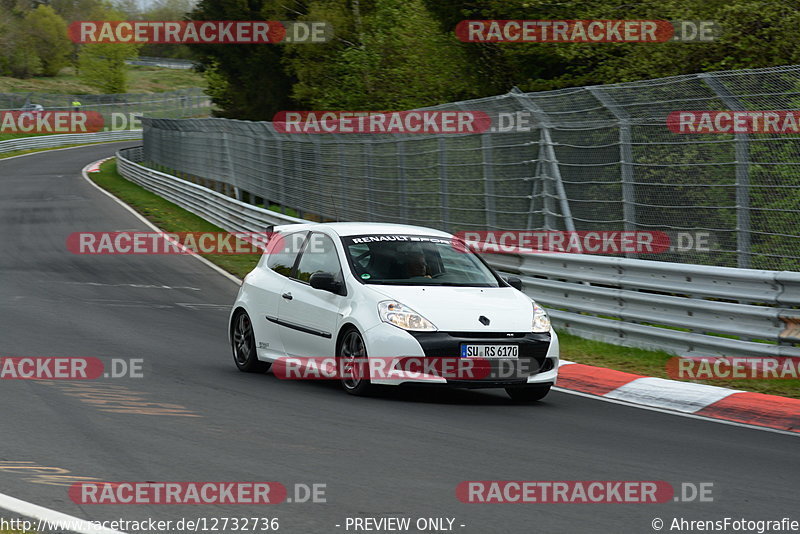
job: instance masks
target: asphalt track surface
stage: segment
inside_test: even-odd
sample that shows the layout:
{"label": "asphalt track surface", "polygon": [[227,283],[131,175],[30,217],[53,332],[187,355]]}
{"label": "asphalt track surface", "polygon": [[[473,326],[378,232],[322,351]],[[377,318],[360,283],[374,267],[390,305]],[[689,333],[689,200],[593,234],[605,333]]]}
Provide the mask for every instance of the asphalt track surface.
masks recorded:
{"label": "asphalt track surface", "polygon": [[[76,256],[65,249],[65,238],[72,232],[147,229],[139,220],[80,178],[81,167],[132,143],[118,143],[36,154],[0,162],[0,356],[84,356],[144,360],[144,378],[101,379],[79,390],[70,384],[23,380],[0,381],[0,492],[85,519],[172,519],[200,517],[278,517],[281,533],[345,533],[346,517],[398,517],[455,517],[454,531],[468,533],[503,532],[515,533],[652,532],[651,521],[658,516],[669,525],[673,519],[798,519],[799,441],[795,437],[639,409],[555,391],[535,406],[511,406],[502,391],[391,389],[374,398],[353,398],[331,383],[281,381],[270,375],[241,374],[234,366],[226,338],[227,312],[238,286],[194,258],[183,256]],[[287,503],[269,506],[77,505],[68,498],[67,485],[80,480],[125,481],[278,481],[289,487],[296,483],[326,483],[327,503]],[[456,484],[468,480],[665,480],[677,488],[681,482],[713,482],[713,502],[646,504],[464,504],[455,499]],[[112,401],[130,394],[142,409],[171,409],[175,415],[143,415]],[[95,393],[111,386],[117,398]]]}

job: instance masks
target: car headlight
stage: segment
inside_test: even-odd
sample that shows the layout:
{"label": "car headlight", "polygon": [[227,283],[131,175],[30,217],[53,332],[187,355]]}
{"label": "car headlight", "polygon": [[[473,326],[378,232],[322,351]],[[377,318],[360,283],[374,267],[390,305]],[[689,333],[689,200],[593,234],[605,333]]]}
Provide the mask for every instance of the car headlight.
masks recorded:
{"label": "car headlight", "polygon": [[533,309],[532,332],[537,333],[549,332],[551,327],[551,322],[545,310],[533,301],[532,302]]}
{"label": "car headlight", "polygon": [[437,331],[436,327],[424,317],[408,307],[396,301],[383,301],[378,303],[378,309],[381,320],[405,330],[414,331]]}

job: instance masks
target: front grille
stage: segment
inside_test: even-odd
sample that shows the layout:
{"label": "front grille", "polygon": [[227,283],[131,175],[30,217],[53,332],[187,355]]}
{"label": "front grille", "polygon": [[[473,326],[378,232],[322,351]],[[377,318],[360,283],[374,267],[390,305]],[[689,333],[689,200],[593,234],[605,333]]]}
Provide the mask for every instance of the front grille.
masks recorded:
{"label": "front grille", "polygon": [[507,339],[509,340],[526,337],[527,333],[488,332],[446,332],[450,337],[474,339]]}

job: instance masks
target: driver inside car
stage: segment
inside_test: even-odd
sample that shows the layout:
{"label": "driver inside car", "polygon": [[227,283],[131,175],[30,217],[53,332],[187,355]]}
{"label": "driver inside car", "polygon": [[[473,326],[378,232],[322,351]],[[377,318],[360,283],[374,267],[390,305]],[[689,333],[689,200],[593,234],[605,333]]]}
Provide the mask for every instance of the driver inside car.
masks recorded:
{"label": "driver inside car", "polygon": [[431,274],[428,274],[427,263],[424,253],[420,252],[413,252],[405,256],[405,264],[406,274],[408,278],[417,277],[422,277],[431,278]]}

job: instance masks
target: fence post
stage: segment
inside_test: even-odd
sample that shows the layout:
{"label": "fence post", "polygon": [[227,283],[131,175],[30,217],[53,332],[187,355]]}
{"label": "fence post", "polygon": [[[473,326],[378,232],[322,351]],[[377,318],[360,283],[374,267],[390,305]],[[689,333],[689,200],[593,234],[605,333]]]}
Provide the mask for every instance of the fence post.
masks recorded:
{"label": "fence post", "polygon": [[481,134],[481,144],[482,162],[484,185],[485,209],[486,225],[487,229],[497,229],[497,217],[495,200],[493,156],[491,138],[490,134]]}
{"label": "fence post", "polygon": [[[281,213],[286,214],[285,195],[284,187],[285,177],[283,152],[283,141],[277,133],[274,138],[275,146],[275,155],[277,171],[273,171],[273,175],[277,177],[276,184],[277,182],[276,200],[280,206]],[[263,206],[268,209],[268,205]]]}
{"label": "fence post", "polygon": [[445,138],[440,135],[437,140],[438,144],[438,155],[439,159],[438,163],[439,171],[440,195],[442,222],[442,230],[449,232],[450,223],[449,204],[449,196],[447,179],[448,175],[446,165],[447,165],[446,142]]}
{"label": "fence post", "polygon": [[398,185],[400,201],[401,219],[402,222],[408,222],[409,214],[409,210],[407,194],[407,189],[408,185],[407,181],[405,152],[406,144],[402,139],[398,139],[396,143],[396,152],[398,164]]}
{"label": "fence post", "polygon": [[336,212],[337,222],[343,220],[352,220],[348,217],[349,209],[349,201],[350,197],[349,186],[349,175],[347,172],[345,162],[345,147],[347,144],[342,142],[341,134],[336,133],[332,134],[337,140],[338,165],[339,169],[338,173],[339,185],[337,193],[341,204],[341,213],[337,207]]}
{"label": "fence post", "polygon": [[[751,231],[750,208],[750,173],[749,134],[734,134],[736,194],[737,234],[737,267],[742,268],[750,268],[751,262]],[[712,73],[699,73],[698,77],[703,80],[731,111],[747,111],[737,96],[733,95]]]}
{"label": "fence post", "polygon": [[229,136],[228,132],[222,132],[222,140],[223,150],[225,155],[227,175],[225,178],[226,183],[234,186],[235,190],[238,190],[237,183],[232,158],[232,154],[230,149]]}
{"label": "fence post", "polygon": [[594,97],[614,115],[618,122],[620,150],[620,156],[624,226],[626,231],[634,231],[636,227],[636,207],[635,198],[632,142],[630,122],[630,117],[626,110],[619,106],[614,99],[598,86],[592,86],[586,88]]}
{"label": "fence post", "polygon": [[555,221],[555,212],[553,204],[553,200],[555,196],[552,191],[553,180],[551,176],[544,172],[548,158],[545,137],[544,139],[543,132],[539,142],[540,148],[538,156],[537,169],[535,180],[541,180],[542,191],[544,223],[545,231],[552,231],[557,229],[557,225]]}
{"label": "fence post", "polygon": [[541,158],[542,154],[540,150],[540,159],[549,163],[550,172],[550,176],[554,183],[561,210],[561,214],[564,220],[564,224],[567,231],[574,232],[575,228],[570,206],[563,183],[561,174],[554,148],[554,144],[551,137],[550,132],[552,125],[546,113],[537,105],[529,99],[524,97],[523,93],[515,86],[510,93],[522,106],[532,112],[540,122],[541,135],[540,142],[540,148],[543,144],[545,158]]}
{"label": "fence post", "polygon": [[374,197],[373,169],[372,168],[373,160],[372,143],[366,140],[363,144],[363,152],[366,183],[367,190],[366,194],[367,212],[369,221],[374,221],[375,214]]}
{"label": "fence post", "polygon": [[[291,159],[293,163],[292,168],[293,177],[285,172],[281,178],[283,183],[284,195],[284,199],[288,196],[295,199],[297,198],[296,193],[291,193],[292,190],[296,192],[301,189],[301,185],[303,157],[301,149],[302,143],[301,141],[294,139],[291,142],[293,149]],[[292,207],[296,210],[298,218],[304,218],[304,211],[300,206],[296,204]],[[292,189],[287,191],[287,180],[291,185]]]}
{"label": "fence post", "polygon": [[[612,113],[617,120],[619,133],[621,182],[623,207],[623,222],[625,231],[635,231],[637,227],[636,205],[634,179],[632,140],[630,121],[630,117],[626,110],[617,104],[613,97],[597,86],[585,87],[602,105]],[[636,253],[625,253],[625,257],[636,258]]]}
{"label": "fence post", "polygon": [[[322,163],[321,144],[319,136],[315,135],[310,136],[310,141],[314,147],[313,162],[314,160],[314,172],[310,173],[309,176],[311,180],[318,183],[319,187],[318,191],[321,193],[323,188],[322,181],[314,178],[314,173],[316,173],[317,178],[321,175]],[[312,209],[315,210],[320,219],[320,222],[324,222],[325,217],[323,213],[323,209],[327,202],[324,202],[317,194],[317,202],[316,206],[312,206]],[[330,184],[329,182],[324,185],[327,185],[330,192]],[[334,213],[335,211],[335,202],[334,204]]]}

